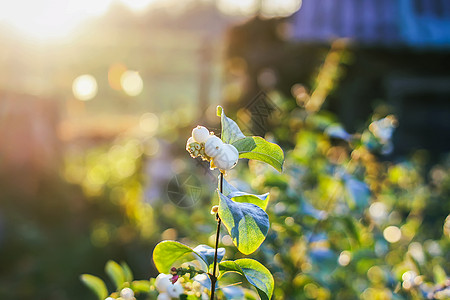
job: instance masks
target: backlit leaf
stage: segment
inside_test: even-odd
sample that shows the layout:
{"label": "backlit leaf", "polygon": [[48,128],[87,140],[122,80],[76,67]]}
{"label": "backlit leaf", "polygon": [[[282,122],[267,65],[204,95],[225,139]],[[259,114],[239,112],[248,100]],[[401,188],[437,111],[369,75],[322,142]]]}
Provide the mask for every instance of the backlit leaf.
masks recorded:
{"label": "backlit leaf", "polygon": [[282,149],[278,145],[269,142],[262,138],[257,136],[253,136],[238,140],[232,143],[233,146],[235,146],[239,153],[239,158],[245,158],[249,159],[258,160],[269,164],[281,173],[284,161],[284,154]]}
{"label": "backlit leaf", "polygon": [[96,294],[98,299],[103,300],[108,296],[108,292],[105,284],[102,279],[99,278],[93,275],[88,274],[84,274],[80,276],[81,281],[87,286]]}
{"label": "backlit leaf", "polygon": [[217,115],[222,118],[221,119],[221,127],[222,129],[221,134],[221,138],[224,143],[231,144],[238,140],[245,138],[245,136],[241,131],[238,125],[231,119],[226,116],[221,106],[217,106]]}
{"label": "backlit leaf", "polygon": [[219,209],[219,215],[232,238],[233,242],[241,253],[248,255],[256,251],[265,239],[269,228],[269,218],[265,211],[255,204],[247,203],[242,203],[236,202],[219,192],[219,198],[220,196]]}
{"label": "backlit leaf", "polygon": [[261,299],[265,300],[269,300],[272,296],[273,291],[274,287],[274,280],[272,275],[269,270],[256,260],[250,259],[239,259],[235,261],[224,261],[219,264],[219,269],[221,273],[221,276],[228,272],[236,272],[244,276],[250,284],[252,284],[256,289]]}
{"label": "backlit leaf", "polygon": [[[161,273],[168,274],[171,268],[175,262],[183,261],[188,261],[189,259],[188,254],[195,254],[209,267],[213,263],[214,255],[214,249],[206,245],[200,245],[193,249],[188,246],[178,242],[174,241],[163,241],[157,244],[153,252],[153,260],[157,269]],[[222,260],[225,253],[225,248],[218,248],[218,261]]]}
{"label": "backlit leaf", "polygon": [[114,283],[116,287],[116,289],[118,289],[122,287],[125,281],[125,275],[121,266],[117,263],[111,260],[109,261],[108,261],[105,267],[105,271],[110,278]]}
{"label": "backlit leaf", "polygon": [[240,191],[233,186],[224,179],[223,182],[223,194],[229,198],[236,202],[245,203],[250,203],[254,204],[258,206],[264,210],[266,210],[268,204],[269,198],[269,193],[267,193],[260,195],[256,195]]}

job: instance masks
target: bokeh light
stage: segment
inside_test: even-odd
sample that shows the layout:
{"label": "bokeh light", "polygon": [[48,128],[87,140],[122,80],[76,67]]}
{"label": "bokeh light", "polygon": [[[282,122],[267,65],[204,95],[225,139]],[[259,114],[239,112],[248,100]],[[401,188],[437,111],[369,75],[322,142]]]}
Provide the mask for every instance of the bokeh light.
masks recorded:
{"label": "bokeh light", "polygon": [[218,0],[217,5],[219,10],[226,14],[249,15],[256,13],[258,9],[258,2],[260,1],[252,0]]}
{"label": "bokeh light", "polygon": [[351,253],[348,251],[342,251],[338,259],[338,263],[342,266],[346,266],[350,263],[351,259]]}
{"label": "bokeh light", "polygon": [[127,71],[127,67],[123,64],[119,63],[114,63],[116,64],[111,65],[108,71],[108,82],[111,88],[112,88],[119,91],[122,89],[121,82],[121,76]]}
{"label": "bokeh light", "polygon": [[159,141],[155,138],[150,138],[146,143],[144,146],[144,153],[148,156],[155,156],[159,151],[160,145]]}
{"label": "bokeh light", "polygon": [[136,12],[138,12],[147,9],[151,3],[155,2],[155,0],[119,0],[130,9]]}
{"label": "bokeh light", "polygon": [[159,124],[159,118],[153,113],[146,113],[141,116],[139,126],[140,124],[140,129],[148,135],[146,136],[153,136],[156,132],[158,128]]}
{"label": "bokeh light", "polygon": [[386,240],[391,243],[395,243],[399,241],[401,237],[401,231],[398,227],[394,226],[389,226],[383,231],[383,235]]}
{"label": "bokeh light", "polygon": [[262,1],[262,11],[264,15],[269,16],[285,17],[291,15],[295,12],[300,9],[302,2],[301,0],[278,0],[276,1]]}
{"label": "bokeh light", "polygon": [[371,216],[376,222],[380,222],[386,219],[387,217],[387,209],[385,204],[381,202],[373,202],[369,208],[369,212]]}
{"label": "bokeh light", "polygon": [[123,90],[127,95],[131,96],[135,96],[140,95],[143,89],[143,81],[141,77],[138,72],[129,70],[123,73],[120,79],[121,85]]}
{"label": "bokeh light", "polygon": [[73,83],[72,88],[74,96],[78,99],[84,101],[90,100],[96,96],[98,89],[96,78],[91,75],[87,74],[79,76],[73,81]]}

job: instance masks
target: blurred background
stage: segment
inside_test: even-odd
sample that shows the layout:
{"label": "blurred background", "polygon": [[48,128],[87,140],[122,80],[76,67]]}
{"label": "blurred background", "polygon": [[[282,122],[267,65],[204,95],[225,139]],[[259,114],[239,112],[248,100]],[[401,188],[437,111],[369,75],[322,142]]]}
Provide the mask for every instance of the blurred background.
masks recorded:
{"label": "blurred background", "polygon": [[[220,124],[214,110],[220,103],[247,135],[260,135],[281,145],[286,155],[286,170],[280,174],[255,162],[243,162],[229,174],[227,179],[248,192],[272,192],[268,210],[272,226],[266,241],[254,256],[273,272],[276,284],[274,299],[444,299],[448,292],[450,268],[450,176],[450,1],[440,0],[75,0],[0,1],[0,296],[10,299],[94,299],[94,295],[78,280],[82,272],[104,276],[104,264],[110,259],[127,262],[139,280],[157,276],[151,257],[153,247],[162,239],[176,239],[192,246],[214,242],[215,222],[209,213],[218,174],[199,161],[192,160],[184,148],[191,129],[200,123],[219,134]],[[220,237],[229,258],[240,258],[226,232]]]}

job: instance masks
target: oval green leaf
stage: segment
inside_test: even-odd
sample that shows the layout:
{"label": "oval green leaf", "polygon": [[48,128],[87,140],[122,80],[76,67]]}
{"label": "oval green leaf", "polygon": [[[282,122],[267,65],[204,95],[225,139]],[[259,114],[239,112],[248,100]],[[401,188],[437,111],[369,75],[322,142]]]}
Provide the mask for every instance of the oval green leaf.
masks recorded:
{"label": "oval green leaf", "polygon": [[[193,249],[193,251],[209,266],[214,263],[215,249],[209,246],[205,245],[198,245],[198,246]],[[223,258],[225,254],[225,248],[218,248],[217,255],[218,261],[220,262]]]}
{"label": "oval green leaf", "polygon": [[111,260],[109,261],[108,261],[105,267],[105,271],[115,285],[116,289],[118,289],[122,288],[122,287],[125,282],[125,275],[121,266],[117,263]]}
{"label": "oval green leaf", "polygon": [[242,203],[236,202],[219,192],[218,192],[220,200],[219,203],[219,215],[232,238],[233,242],[240,252],[246,255],[250,254],[257,250],[265,239],[269,228],[269,219],[267,213],[257,205],[249,203]]}
{"label": "oval green leaf", "polygon": [[272,296],[273,291],[274,287],[274,280],[272,275],[269,270],[256,260],[250,259],[239,259],[235,261],[224,261],[219,264],[220,276],[222,276],[228,272],[236,272],[242,275],[246,278],[249,283],[255,287],[261,299],[265,300],[269,300]]}
{"label": "oval green leaf", "polygon": [[[174,241],[163,241],[155,246],[153,253],[153,260],[157,269],[161,273],[169,274],[170,269],[174,263],[183,259],[185,259],[186,254],[196,254],[207,266],[207,268],[212,264],[214,255],[214,249],[206,245],[200,245],[193,249],[188,246],[178,242]],[[218,261],[222,260],[225,254],[225,248],[218,248]]]}
{"label": "oval green leaf", "polygon": [[97,296],[98,300],[103,300],[108,296],[108,292],[105,284],[102,279],[96,276],[88,274],[84,274],[80,276],[81,281],[93,291]]}
{"label": "oval green leaf", "polygon": [[125,277],[125,281],[127,282],[131,282],[133,279],[133,274],[130,268],[127,263],[123,262],[121,262],[121,266]]}
{"label": "oval green leaf", "polygon": [[217,106],[217,115],[222,118],[221,119],[221,127],[222,129],[221,134],[221,138],[224,143],[231,144],[238,140],[245,138],[245,136],[241,131],[238,125],[231,119],[226,116],[221,106]]}
{"label": "oval green leaf", "polygon": [[223,194],[229,198],[236,202],[245,203],[251,203],[256,205],[260,207],[261,209],[266,210],[268,204],[269,198],[269,193],[264,194],[260,195],[256,195],[244,192],[237,189],[229,183],[224,179],[223,182]]}
{"label": "oval green leaf", "polygon": [[239,158],[245,158],[249,159],[258,160],[269,164],[281,173],[284,161],[284,154],[282,149],[277,145],[273,143],[267,141],[261,137],[256,136],[240,139],[232,143],[233,146],[235,146],[239,153]]}

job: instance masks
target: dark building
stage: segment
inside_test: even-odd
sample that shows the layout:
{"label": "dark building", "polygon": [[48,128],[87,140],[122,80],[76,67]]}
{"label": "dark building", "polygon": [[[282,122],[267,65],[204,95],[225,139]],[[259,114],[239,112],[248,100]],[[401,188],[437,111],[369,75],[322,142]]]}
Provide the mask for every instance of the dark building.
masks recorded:
{"label": "dark building", "polygon": [[[450,151],[450,2],[445,0],[304,0],[301,9],[289,19],[264,19],[258,16],[246,23],[235,27],[230,31],[228,57],[239,57],[246,61],[247,81],[241,100],[248,103],[263,87],[257,77],[265,70],[272,70],[276,77],[275,88],[288,95],[296,82],[313,89],[313,81],[333,41],[345,38],[348,42],[346,47],[352,58],[345,65],[336,90],[327,97],[326,108],[336,113],[348,131],[356,131],[366,124],[376,104],[387,104],[399,120],[399,126],[394,134],[395,154],[402,155],[414,149],[424,148],[438,154]],[[290,28],[287,35],[282,35],[283,28]]]}

